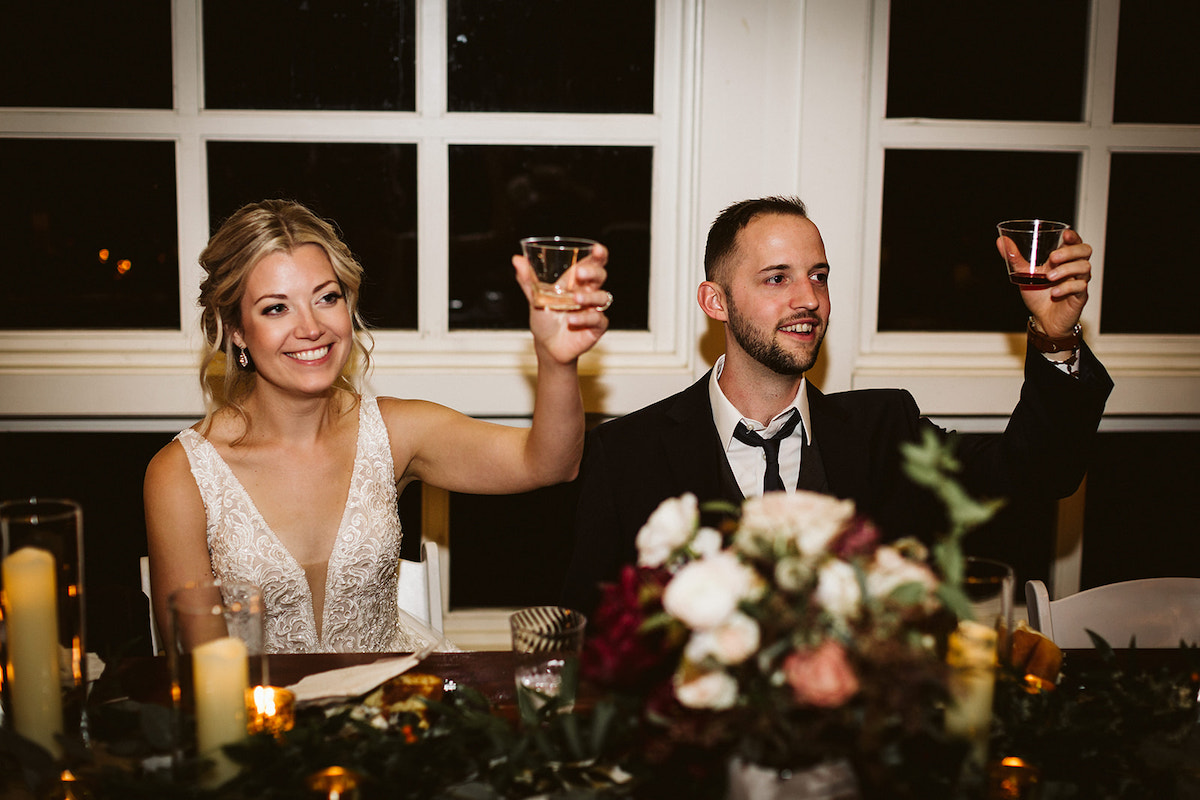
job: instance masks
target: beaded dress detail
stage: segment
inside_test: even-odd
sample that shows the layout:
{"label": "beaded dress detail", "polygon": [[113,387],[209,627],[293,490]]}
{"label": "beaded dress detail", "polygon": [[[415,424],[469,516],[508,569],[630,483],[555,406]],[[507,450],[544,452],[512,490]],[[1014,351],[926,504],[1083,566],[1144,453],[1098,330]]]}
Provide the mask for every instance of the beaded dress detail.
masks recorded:
{"label": "beaded dress detail", "polygon": [[178,434],[204,502],[207,519],[207,544],[215,578],[250,582],[262,588],[266,647],[268,653],[355,652],[411,652],[441,637],[398,608],[397,583],[402,532],[396,506],[397,494],[388,434],[374,396],[361,397],[356,453],[347,501],[327,567],[321,631],[317,630],[311,589],[304,570],[267,523],[247,491],[212,444],[191,428]]}

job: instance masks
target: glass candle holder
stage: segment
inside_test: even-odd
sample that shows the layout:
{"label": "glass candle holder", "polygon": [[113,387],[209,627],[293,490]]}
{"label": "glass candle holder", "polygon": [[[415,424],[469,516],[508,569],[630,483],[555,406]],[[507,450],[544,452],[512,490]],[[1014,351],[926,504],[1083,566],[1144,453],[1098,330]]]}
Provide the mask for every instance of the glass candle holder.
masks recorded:
{"label": "glass candle holder", "polygon": [[243,740],[248,736],[248,703],[252,703],[251,686],[269,685],[264,642],[261,592],[256,586],[246,583],[209,580],[185,585],[171,593],[169,603],[171,620],[169,657],[176,722],[176,760],[181,764],[196,758],[203,762],[198,780],[205,787],[218,786],[237,774],[237,765],[224,753],[223,746]]}
{"label": "glass candle holder", "polygon": [[0,645],[4,674],[0,682],[0,722],[59,757],[62,753],[61,737],[86,740],[84,705],[88,680],[84,620],[83,511],[77,502],[63,499],[33,498],[0,502],[0,617],[5,625]]}

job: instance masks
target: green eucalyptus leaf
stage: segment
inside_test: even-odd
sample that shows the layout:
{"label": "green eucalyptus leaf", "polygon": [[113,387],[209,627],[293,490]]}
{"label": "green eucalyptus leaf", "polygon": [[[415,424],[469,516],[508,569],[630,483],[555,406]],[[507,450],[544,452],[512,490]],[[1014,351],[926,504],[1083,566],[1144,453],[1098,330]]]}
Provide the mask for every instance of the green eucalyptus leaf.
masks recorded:
{"label": "green eucalyptus leaf", "polygon": [[893,589],[888,596],[889,600],[904,605],[915,605],[923,601],[927,593],[927,589],[926,585],[915,581],[901,584]]}
{"label": "green eucalyptus leaf", "polygon": [[937,597],[949,611],[956,615],[959,619],[968,620],[974,620],[974,613],[972,605],[967,596],[959,586],[943,583],[938,588],[936,592]]}

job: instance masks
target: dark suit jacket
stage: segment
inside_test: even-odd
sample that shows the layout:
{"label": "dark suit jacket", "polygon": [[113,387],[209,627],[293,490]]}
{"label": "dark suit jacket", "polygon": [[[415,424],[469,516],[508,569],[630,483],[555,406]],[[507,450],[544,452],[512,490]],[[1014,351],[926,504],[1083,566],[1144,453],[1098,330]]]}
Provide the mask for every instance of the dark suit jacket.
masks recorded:
{"label": "dark suit jacket", "polygon": [[[620,418],[601,424],[589,434],[580,475],[575,546],[563,593],[563,604],[588,612],[597,605],[600,582],[614,580],[623,565],[636,563],[635,535],[662,500],[691,491],[702,502],[715,499],[742,500],[713,421],[706,376],[684,391]],[[1035,351],[1027,351],[1021,397],[1002,436],[959,436],[957,453],[964,466],[962,482],[976,496],[1005,497],[1020,493],[1035,497],[1066,497],[1076,489],[1084,476],[1090,448],[1113,382],[1086,344],[1081,351],[1079,377],[1066,376]],[[921,415],[913,397],[902,389],[861,390],[825,395],[810,384],[807,389],[814,436],[829,494],[854,500],[859,511],[874,520],[888,539],[912,534],[928,540],[940,527],[940,508],[901,473],[899,443],[918,440],[925,427],[946,434]]]}

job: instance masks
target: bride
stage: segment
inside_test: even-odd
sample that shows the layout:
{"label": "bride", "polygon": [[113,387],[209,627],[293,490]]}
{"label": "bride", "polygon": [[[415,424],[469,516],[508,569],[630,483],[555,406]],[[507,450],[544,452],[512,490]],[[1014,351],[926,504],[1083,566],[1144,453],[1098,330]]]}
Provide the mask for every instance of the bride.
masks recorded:
{"label": "bride", "polygon": [[[365,395],[358,386],[369,365],[370,337],[357,311],[363,270],[331,225],[298,203],[270,200],[242,207],[218,229],[199,258],[207,275],[200,287],[201,322],[207,346],[201,369],[207,416],[154,455],[145,473],[144,498],[156,618],[167,621],[169,592],[189,582],[212,577],[251,582],[263,589],[267,652],[410,651],[427,642],[432,632],[397,609],[397,567],[402,537],[395,497],[409,483],[417,480],[462,493],[516,493],[574,478],[584,439],[584,417],[575,364],[608,328],[604,311],[613,297],[603,289],[607,252],[602,248],[577,266],[577,299],[586,310],[564,313],[530,309],[530,320],[539,372],[531,427],[521,428],[485,423],[432,402]],[[517,279],[528,299],[534,279],[527,260],[513,256]]]}

